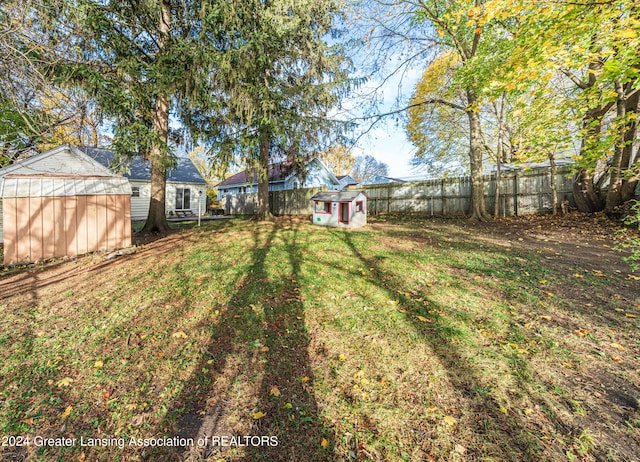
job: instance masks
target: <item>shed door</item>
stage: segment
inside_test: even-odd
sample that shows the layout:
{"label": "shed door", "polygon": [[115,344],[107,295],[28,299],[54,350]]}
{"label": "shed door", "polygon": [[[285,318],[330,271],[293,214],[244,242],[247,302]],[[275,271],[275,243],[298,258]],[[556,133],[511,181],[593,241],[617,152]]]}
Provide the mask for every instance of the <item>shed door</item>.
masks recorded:
{"label": "shed door", "polygon": [[342,202],[340,203],[339,204],[339,221],[342,223],[348,224],[350,216],[349,215],[350,203],[346,202]]}

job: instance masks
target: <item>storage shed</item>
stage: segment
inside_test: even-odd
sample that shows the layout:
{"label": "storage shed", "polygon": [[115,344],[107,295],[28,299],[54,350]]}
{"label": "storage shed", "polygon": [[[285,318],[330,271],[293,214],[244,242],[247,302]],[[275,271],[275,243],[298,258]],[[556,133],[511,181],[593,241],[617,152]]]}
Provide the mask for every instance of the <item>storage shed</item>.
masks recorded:
{"label": "storage shed", "polygon": [[316,194],[310,199],[314,201],[313,218],[313,223],[317,225],[326,226],[350,228],[356,228],[366,225],[367,221],[366,213],[367,209],[367,195],[362,191],[324,191]]}
{"label": "storage shed", "polygon": [[127,179],[113,174],[104,167],[68,145],[29,158],[0,170],[0,190],[4,251],[4,263],[9,264],[65,256],[73,256],[94,251],[120,248],[131,246],[130,203],[131,188]]}

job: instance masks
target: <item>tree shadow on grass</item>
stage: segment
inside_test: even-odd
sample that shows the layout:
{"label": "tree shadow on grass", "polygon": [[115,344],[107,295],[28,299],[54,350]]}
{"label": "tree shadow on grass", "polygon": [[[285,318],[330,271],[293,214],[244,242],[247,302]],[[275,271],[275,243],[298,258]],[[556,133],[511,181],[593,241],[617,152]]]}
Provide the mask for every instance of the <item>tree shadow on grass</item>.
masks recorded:
{"label": "tree shadow on grass", "polygon": [[[321,418],[311,389],[313,381],[308,351],[310,341],[305,327],[304,306],[298,281],[303,250],[296,238],[297,232],[295,228],[284,231],[282,224],[255,225],[261,230],[254,232],[249,266],[240,265],[237,272],[236,289],[229,302],[216,315],[214,306],[206,318],[199,322],[200,328],[209,329],[212,339],[205,345],[199,345],[202,355],[189,379],[183,385],[183,391],[173,404],[159,429],[173,426],[174,433],[184,438],[194,438],[195,446],[181,450],[182,457],[192,460],[222,457],[226,460],[310,460],[326,460],[330,449],[321,445],[322,438],[331,439]],[[235,437],[226,440],[227,446],[215,437]],[[202,447],[196,446],[199,440],[208,443]],[[156,452],[153,457],[162,456]]]}
{"label": "tree shadow on grass", "polygon": [[[432,351],[436,354],[440,363],[446,370],[448,380],[456,389],[462,399],[459,406],[468,418],[463,421],[469,425],[477,447],[468,448],[468,455],[475,458],[496,457],[500,460],[511,460],[515,461],[528,460],[543,460],[546,456],[544,450],[546,444],[539,438],[531,434],[522,418],[518,414],[501,412],[501,404],[489,393],[478,391],[483,389],[479,370],[464,357],[460,355],[455,344],[452,340],[456,335],[456,327],[450,324],[438,313],[442,309],[432,300],[428,308],[421,303],[412,299],[409,294],[415,290],[402,277],[387,270],[383,271],[377,258],[368,258],[359,250],[349,232],[335,232],[334,234],[343,241],[354,257],[372,271],[364,278],[387,293],[390,298],[397,299],[417,332],[420,332]],[[428,454],[428,442],[422,442],[424,449]],[[423,322],[418,316],[422,318],[432,322]],[[519,373],[525,374],[526,370]]]}

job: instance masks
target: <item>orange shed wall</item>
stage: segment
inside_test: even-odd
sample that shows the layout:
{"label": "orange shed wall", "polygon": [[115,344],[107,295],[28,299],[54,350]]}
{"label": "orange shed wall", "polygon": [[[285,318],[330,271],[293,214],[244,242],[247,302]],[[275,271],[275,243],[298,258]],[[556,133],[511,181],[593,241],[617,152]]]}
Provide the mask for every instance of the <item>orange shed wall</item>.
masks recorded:
{"label": "orange shed wall", "polygon": [[3,200],[4,247],[4,264],[75,255],[101,250],[128,247],[131,243],[130,195],[101,195],[99,196],[75,196],[53,197],[7,198]]}

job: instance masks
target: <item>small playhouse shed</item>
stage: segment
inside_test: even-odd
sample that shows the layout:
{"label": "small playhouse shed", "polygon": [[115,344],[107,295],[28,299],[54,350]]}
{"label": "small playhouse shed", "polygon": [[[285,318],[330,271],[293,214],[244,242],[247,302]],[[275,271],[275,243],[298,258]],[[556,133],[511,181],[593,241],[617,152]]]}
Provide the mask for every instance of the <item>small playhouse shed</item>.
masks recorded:
{"label": "small playhouse shed", "polygon": [[2,216],[0,236],[4,242],[4,264],[9,264],[65,256],[73,256],[95,251],[121,248],[131,246],[130,196],[131,188],[127,179],[110,172],[107,168],[70,146],[62,147],[36,155],[0,170],[0,212]]}
{"label": "small playhouse shed", "polygon": [[326,191],[315,194],[311,199],[314,203],[313,216],[313,223],[317,225],[326,226],[352,228],[356,228],[366,225],[367,221],[367,195],[362,191]]}

